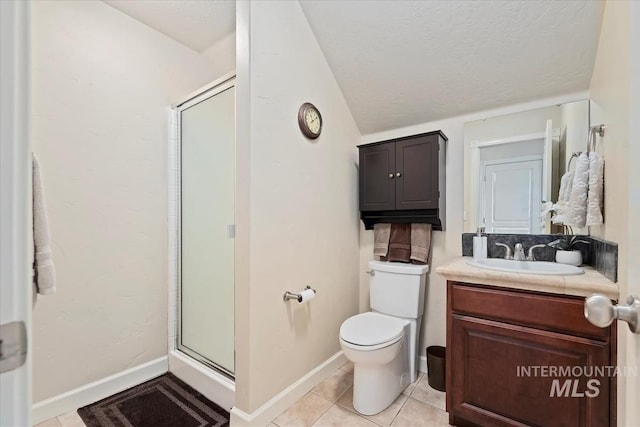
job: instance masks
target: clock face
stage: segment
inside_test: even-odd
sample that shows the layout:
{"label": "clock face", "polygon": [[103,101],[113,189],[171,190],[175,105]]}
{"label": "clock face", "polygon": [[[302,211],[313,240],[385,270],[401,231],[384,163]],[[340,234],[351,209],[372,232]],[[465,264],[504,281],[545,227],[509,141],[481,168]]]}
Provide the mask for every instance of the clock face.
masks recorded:
{"label": "clock face", "polygon": [[321,121],[320,116],[317,110],[313,108],[308,108],[305,112],[305,122],[308,128],[312,133],[316,134],[320,134],[321,125]]}
{"label": "clock face", "polygon": [[322,130],[322,118],[318,109],[312,104],[308,103],[304,103],[300,108],[298,115],[299,126],[303,134],[310,139],[316,139],[320,134]]}

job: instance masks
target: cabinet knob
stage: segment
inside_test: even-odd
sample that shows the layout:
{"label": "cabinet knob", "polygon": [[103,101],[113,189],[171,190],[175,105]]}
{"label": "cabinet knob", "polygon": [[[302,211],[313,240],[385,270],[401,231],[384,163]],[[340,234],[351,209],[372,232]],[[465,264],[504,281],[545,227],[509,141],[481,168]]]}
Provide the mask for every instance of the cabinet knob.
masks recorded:
{"label": "cabinet knob", "polygon": [[390,179],[394,178],[394,175],[391,173],[388,175]]}
{"label": "cabinet knob", "polygon": [[400,172],[397,172],[396,175],[396,177],[401,177],[402,176]]}

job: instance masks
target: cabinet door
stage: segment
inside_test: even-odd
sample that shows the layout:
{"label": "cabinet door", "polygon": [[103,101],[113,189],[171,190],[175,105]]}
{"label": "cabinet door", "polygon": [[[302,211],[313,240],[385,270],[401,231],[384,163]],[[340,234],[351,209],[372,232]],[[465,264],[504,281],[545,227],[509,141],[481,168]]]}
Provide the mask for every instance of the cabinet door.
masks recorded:
{"label": "cabinet door", "polygon": [[430,209],[435,209],[439,207],[438,192],[438,135],[430,135],[396,142],[396,172],[400,174],[396,179],[396,203],[395,208],[399,210]]}
{"label": "cabinet door", "polygon": [[387,143],[378,145],[359,147],[359,186],[360,192],[359,197],[360,211],[376,211],[391,210],[395,209],[396,190],[395,165],[396,161],[395,150],[395,143]]}
{"label": "cabinet door", "polygon": [[[448,370],[448,410],[456,422],[465,420],[478,425],[503,426],[523,425],[546,426],[610,426],[609,400],[610,378],[594,376],[550,376],[550,371],[541,372],[548,367],[581,367],[596,366],[601,367],[609,365],[609,349],[607,343],[583,338],[461,315],[453,314],[450,318],[449,348],[457,349],[450,356]],[[591,382],[591,387],[598,391],[596,397],[588,397],[581,393],[595,394],[586,382],[593,379],[599,380],[599,386]],[[533,374],[538,366],[538,375]],[[551,397],[553,386],[555,396]]]}

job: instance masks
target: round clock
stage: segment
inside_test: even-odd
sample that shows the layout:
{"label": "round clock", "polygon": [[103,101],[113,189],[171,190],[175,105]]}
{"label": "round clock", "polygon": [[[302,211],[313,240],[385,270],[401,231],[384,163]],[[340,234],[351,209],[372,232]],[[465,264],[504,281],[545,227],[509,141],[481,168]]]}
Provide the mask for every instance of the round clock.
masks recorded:
{"label": "round clock", "polygon": [[307,138],[314,139],[318,138],[320,136],[322,129],[322,118],[318,109],[312,103],[304,103],[300,108],[298,114],[298,123],[302,132]]}

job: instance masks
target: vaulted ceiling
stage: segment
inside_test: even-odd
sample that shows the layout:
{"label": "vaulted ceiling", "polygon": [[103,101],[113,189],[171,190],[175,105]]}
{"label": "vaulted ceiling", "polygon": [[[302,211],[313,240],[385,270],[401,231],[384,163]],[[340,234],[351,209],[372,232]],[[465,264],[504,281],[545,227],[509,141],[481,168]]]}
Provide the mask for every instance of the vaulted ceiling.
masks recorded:
{"label": "vaulted ceiling", "polygon": [[[604,0],[537,0],[488,0],[484,1],[444,0],[395,1],[391,0],[301,0],[300,4],[350,107],[361,133],[368,134],[454,116],[589,89],[604,7]],[[230,0],[102,0],[114,7],[195,50],[202,51],[235,30],[235,2]]]}
{"label": "vaulted ceiling", "polygon": [[302,7],[362,133],[366,134],[536,99],[589,89],[604,7],[604,2],[591,0],[565,1],[331,1],[301,1]]}
{"label": "vaulted ceiling", "polygon": [[194,50],[201,52],[229,34],[235,31],[235,0],[104,0],[102,1],[156,30],[168,36]]}

